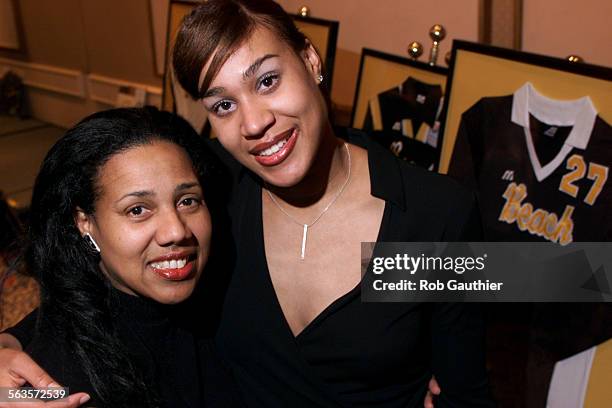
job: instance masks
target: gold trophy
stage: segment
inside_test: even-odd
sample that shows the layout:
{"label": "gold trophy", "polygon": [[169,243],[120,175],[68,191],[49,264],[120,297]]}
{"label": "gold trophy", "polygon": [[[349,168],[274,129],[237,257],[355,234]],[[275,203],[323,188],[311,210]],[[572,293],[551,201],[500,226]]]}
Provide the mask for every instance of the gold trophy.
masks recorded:
{"label": "gold trophy", "polygon": [[415,41],[411,43],[410,43],[408,47],[407,51],[412,60],[416,61],[421,56],[423,52],[423,48],[421,44],[419,42]]}
{"label": "gold trophy", "polygon": [[584,62],[583,58],[577,55],[572,54],[565,58],[570,62],[573,63],[580,63]]}
{"label": "gold trophy", "polygon": [[310,11],[309,7],[304,5],[302,6],[301,6],[298,12],[299,16],[304,17],[309,17]]}
{"label": "gold trophy", "polygon": [[441,25],[437,24],[432,26],[429,33],[430,37],[433,41],[431,50],[430,52],[429,65],[433,66],[437,65],[436,64],[438,53],[439,43],[445,38],[446,34],[445,28]]}

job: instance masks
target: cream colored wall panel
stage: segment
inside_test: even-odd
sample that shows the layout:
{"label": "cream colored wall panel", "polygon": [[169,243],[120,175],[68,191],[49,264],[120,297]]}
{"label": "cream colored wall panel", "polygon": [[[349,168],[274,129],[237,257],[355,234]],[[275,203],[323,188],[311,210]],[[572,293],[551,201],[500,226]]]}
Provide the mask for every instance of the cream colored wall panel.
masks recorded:
{"label": "cream colored wall panel", "polygon": [[19,4],[25,40],[25,46],[28,61],[37,63],[80,70],[87,70],[87,63],[80,0],[19,0]]}
{"label": "cream colored wall panel", "polygon": [[156,73],[155,60],[153,49],[153,39],[149,0],[82,0],[81,5],[85,30],[89,67],[88,71],[109,77],[157,86],[161,86],[162,80]]}
{"label": "cream colored wall panel", "polygon": [[84,80],[82,72],[65,68],[41,64],[24,62],[0,58],[0,76],[10,70],[14,72],[21,77],[27,86],[54,92],[62,94],[85,98]]}
{"label": "cream colored wall panel", "polygon": [[61,127],[68,128],[74,125],[86,116],[100,110],[109,109],[111,106],[94,102],[94,101],[48,91],[46,90],[29,87],[27,89],[31,112],[32,116],[38,119]]}
{"label": "cream colored wall panel", "polygon": [[161,103],[162,88],[151,86],[145,84],[125,81],[90,73],[87,77],[87,86],[90,99],[94,101],[103,103],[112,106],[116,105],[117,96],[121,87],[127,87],[135,89],[139,89],[145,92],[145,104],[160,107]]}

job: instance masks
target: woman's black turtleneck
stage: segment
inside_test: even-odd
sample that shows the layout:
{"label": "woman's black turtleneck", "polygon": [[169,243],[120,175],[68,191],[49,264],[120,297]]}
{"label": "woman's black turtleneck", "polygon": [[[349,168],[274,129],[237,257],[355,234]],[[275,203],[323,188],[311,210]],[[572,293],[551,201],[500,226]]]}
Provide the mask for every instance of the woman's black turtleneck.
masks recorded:
{"label": "woman's black turtleneck", "polygon": [[[140,371],[146,383],[154,386],[165,407],[235,406],[239,404],[234,399],[237,393],[233,391],[232,378],[216,356],[211,342],[200,338],[183,323],[187,320],[193,321],[197,310],[191,310],[191,319],[185,319],[182,314],[188,312],[184,306],[163,305],[149,299],[130,295],[113,288],[110,293],[110,302],[118,337],[128,351],[134,367]],[[86,392],[93,398],[87,406],[100,406],[96,392],[75,357],[64,341],[58,340],[57,331],[53,329],[45,329],[41,327],[26,350],[54,379],[70,389],[70,393]]]}

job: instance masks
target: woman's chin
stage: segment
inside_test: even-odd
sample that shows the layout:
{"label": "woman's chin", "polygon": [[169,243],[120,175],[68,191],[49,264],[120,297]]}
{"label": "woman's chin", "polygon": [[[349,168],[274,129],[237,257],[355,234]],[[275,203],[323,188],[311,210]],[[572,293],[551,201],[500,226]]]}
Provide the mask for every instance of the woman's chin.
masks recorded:
{"label": "woman's chin", "polygon": [[169,305],[176,304],[180,303],[186,300],[191,296],[193,292],[195,287],[195,283],[191,284],[186,284],[186,282],[182,282],[185,284],[178,287],[170,288],[165,288],[152,294],[151,299],[161,304],[165,304]]}
{"label": "woman's chin", "polygon": [[303,180],[305,172],[292,166],[287,166],[283,168],[273,169],[259,169],[258,175],[262,178],[267,185],[280,188],[291,188],[296,186]]}

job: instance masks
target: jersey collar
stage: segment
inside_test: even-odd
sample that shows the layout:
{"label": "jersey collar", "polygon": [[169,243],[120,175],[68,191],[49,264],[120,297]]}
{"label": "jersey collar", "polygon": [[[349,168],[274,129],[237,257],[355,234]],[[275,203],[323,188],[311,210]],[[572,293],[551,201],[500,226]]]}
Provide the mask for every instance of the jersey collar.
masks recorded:
{"label": "jersey collar", "polygon": [[536,119],[549,125],[560,126],[574,126],[564,143],[584,150],[588,144],[597,114],[590,98],[586,96],[575,100],[556,100],[548,98],[538,93],[531,83],[527,82],[513,94],[512,122],[524,127],[529,127],[529,114],[533,115]]}
{"label": "jersey collar", "polygon": [[[595,123],[597,113],[590,98],[586,96],[579,99],[566,101],[550,99],[538,93],[531,83],[527,82],[513,94],[512,122],[524,128],[527,146],[534,171],[538,180],[541,181],[550,175],[558,167],[573,148],[586,149]],[[549,125],[560,126],[573,126],[558,155],[550,162],[542,166],[535,152],[528,119],[530,114],[540,121]]]}

